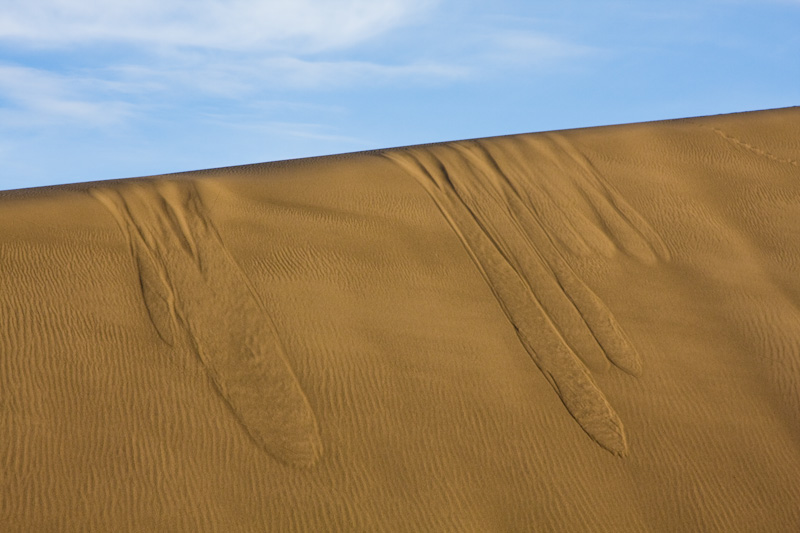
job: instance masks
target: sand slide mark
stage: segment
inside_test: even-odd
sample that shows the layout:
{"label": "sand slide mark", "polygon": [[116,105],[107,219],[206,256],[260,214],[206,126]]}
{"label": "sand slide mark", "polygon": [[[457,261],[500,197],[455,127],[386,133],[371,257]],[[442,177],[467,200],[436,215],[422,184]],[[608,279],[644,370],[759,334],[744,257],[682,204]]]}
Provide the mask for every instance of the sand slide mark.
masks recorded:
{"label": "sand slide mark", "polygon": [[[535,166],[528,165],[526,169],[517,168],[516,177],[520,186],[526,189],[532,200],[540,196],[542,191],[558,188],[562,191],[557,211],[561,216],[585,220],[581,225],[582,232],[589,231],[590,240],[583,240],[592,246],[599,233],[614,244],[615,248],[648,265],[670,260],[670,253],[660,237],[642,217],[624,198],[595,168],[589,159],[573,144],[560,134],[552,133],[534,136],[524,136],[516,139],[521,145],[517,153],[527,152],[529,159],[533,157],[545,164],[541,167],[545,169],[558,169],[550,175],[545,175]],[[553,229],[556,236],[562,233],[561,224],[555,224]],[[574,203],[576,198],[580,199],[584,209]],[[520,160],[512,154],[511,161]],[[593,216],[589,218],[585,211],[590,211]]]}
{"label": "sand slide mark", "polygon": [[[575,207],[564,203],[566,190],[544,189],[545,185],[534,184],[518,153],[508,152],[508,143],[481,140],[385,152],[385,156],[412,174],[428,192],[458,235],[492,290],[526,350],[556,391],[567,409],[588,435],[604,448],[618,455],[627,454],[627,444],[623,424],[592,377],[589,367],[598,370],[612,364],[630,374],[639,375],[641,362],[638,354],[607,307],[573,271],[557,244],[571,239],[576,248],[585,252],[578,230],[593,223],[589,218],[578,219],[579,213],[566,214]],[[630,255],[648,263],[668,258],[668,252],[658,236],[618,194],[604,184],[585,160],[561,146],[562,141],[556,140],[561,156],[578,175],[572,180],[573,195],[579,194],[587,200],[600,218],[603,227],[592,227],[593,232],[604,234],[608,243],[619,242]],[[569,225],[567,237],[554,235],[551,229],[560,223]]]}
{"label": "sand slide mark", "polygon": [[195,186],[191,181],[139,180],[135,183],[95,188],[89,192],[110,211],[127,235],[136,264],[144,302],[156,331],[167,344],[177,347],[183,338],[199,357],[216,389],[247,432],[265,451],[287,464],[305,467],[313,465],[323,452],[315,416],[285,356],[274,326],[246,277],[226,248],[205,210]]}

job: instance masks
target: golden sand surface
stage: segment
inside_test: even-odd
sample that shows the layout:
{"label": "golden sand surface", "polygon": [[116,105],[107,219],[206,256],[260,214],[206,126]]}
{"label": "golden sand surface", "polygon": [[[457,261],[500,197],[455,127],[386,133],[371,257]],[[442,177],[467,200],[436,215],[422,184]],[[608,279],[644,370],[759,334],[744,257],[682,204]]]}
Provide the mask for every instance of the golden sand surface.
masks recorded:
{"label": "golden sand surface", "polygon": [[740,114],[481,139],[151,177],[0,192],[0,531],[800,531],[800,107]]}

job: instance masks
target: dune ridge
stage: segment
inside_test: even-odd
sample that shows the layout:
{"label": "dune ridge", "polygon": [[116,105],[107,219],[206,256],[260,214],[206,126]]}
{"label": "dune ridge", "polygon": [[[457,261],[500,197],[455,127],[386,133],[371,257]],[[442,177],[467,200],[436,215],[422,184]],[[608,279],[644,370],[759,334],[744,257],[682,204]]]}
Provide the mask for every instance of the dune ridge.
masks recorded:
{"label": "dune ridge", "polygon": [[149,177],[0,192],[0,531],[797,531],[800,526],[800,184],[800,107],[739,114],[488,138]]}

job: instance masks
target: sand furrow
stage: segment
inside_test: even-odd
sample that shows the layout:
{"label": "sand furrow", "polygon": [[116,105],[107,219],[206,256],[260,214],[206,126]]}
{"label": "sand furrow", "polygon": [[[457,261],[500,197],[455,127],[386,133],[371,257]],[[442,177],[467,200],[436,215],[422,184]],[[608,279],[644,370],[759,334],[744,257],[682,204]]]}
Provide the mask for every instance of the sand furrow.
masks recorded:
{"label": "sand furrow", "polygon": [[[477,141],[469,164],[470,168],[484,171],[474,182],[478,184],[494,183],[501,190],[500,195],[504,198],[503,205],[507,206],[506,225],[515,225],[517,232],[503,232],[508,238],[516,240],[513,247],[521,252],[516,254],[522,259],[519,270],[535,293],[546,300],[545,306],[567,341],[585,362],[596,361],[598,356],[594,352],[602,347],[601,357],[632,375],[638,375],[641,371],[641,362],[639,356],[608,308],[574,272],[538,218],[535,209],[520,198],[514,184],[526,179],[526,175],[517,169],[504,170],[493,156],[486,142]],[[476,191],[476,199],[492,202],[497,195],[484,188]],[[534,256],[539,258],[540,269],[530,269],[531,261],[526,260]],[[479,160],[481,154],[486,161]]]}
{"label": "sand furrow", "polygon": [[111,212],[128,235],[132,252],[136,261],[143,299],[155,328],[166,343],[176,345],[176,332],[181,331],[188,346],[198,355],[217,391],[252,438],[269,453],[286,463],[298,466],[311,466],[319,459],[322,449],[315,416],[283,353],[283,349],[271,319],[264,311],[247,279],[224,246],[210,220],[206,218],[199,195],[191,182],[165,182],[141,183],[118,189],[95,188],[90,192]]}
{"label": "sand furrow", "polygon": [[535,138],[537,141],[546,140],[553,157],[567,168],[566,177],[571,178],[576,188],[588,201],[604,226],[623,251],[645,263],[652,264],[659,260],[669,260],[669,252],[660,237],[635,209],[631,207],[628,203],[596,169],[581,151],[561,135],[554,133]]}
{"label": "sand furrow", "polygon": [[[627,454],[627,444],[622,423],[592,378],[588,369],[567,343],[551,317],[553,310],[544,308],[540,297],[520,272],[519,259],[527,261],[537,256],[536,250],[523,246],[519,232],[508,220],[497,220],[499,213],[491,209],[491,202],[468,190],[478,177],[465,173],[468,166],[458,166],[459,158],[453,158],[451,152],[447,161],[430,151],[415,153],[408,151],[390,153],[386,155],[415,176],[426,189],[448,219],[484,276],[526,350],[560,397],[567,409],[588,435],[604,448],[618,455]],[[543,277],[553,282],[552,275],[540,268],[533,278],[536,286]],[[556,309],[566,303],[562,293],[562,300],[556,304]],[[503,230],[492,225],[505,222]],[[507,241],[509,234],[513,236],[511,246]]]}

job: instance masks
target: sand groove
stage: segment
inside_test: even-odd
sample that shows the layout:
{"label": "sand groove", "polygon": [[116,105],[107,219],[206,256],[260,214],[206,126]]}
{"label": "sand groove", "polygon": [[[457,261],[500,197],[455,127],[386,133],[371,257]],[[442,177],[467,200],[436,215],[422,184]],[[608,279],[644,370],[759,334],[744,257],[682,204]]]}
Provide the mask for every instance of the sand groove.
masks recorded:
{"label": "sand groove", "polygon": [[[511,162],[520,160],[525,151],[536,158],[537,165],[530,165],[518,170],[518,182],[527,192],[532,202],[541,196],[541,191],[558,191],[549,194],[559,196],[558,209],[559,218],[569,217],[582,221],[576,225],[584,235],[584,241],[591,246],[596,238],[603,242],[611,241],[616,248],[646,264],[670,260],[670,253],[660,237],[644,219],[624,198],[577,147],[559,134],[552,133],[535,136],[524,136],[519,139],[522,145],[515,157],[512,153]],[[557,237],[563,233],[557,219],[550,229]]]}
{"label": "sand groove", "polygon": [[177,348],[183,340],[198,355],[216,389],[247,432],[264,450],[283,462],[298,466],[312,466],[322,453],[322,446],[314,413],[285,357],[272,320],[265,312],[247,278],[226,249],[205,210],[194,184],[189,181],[141,181],[112,188],[95,188],[90,191],[112,214],[127,235],[136,264],[144,302],[155,329],[165,342]]}
{"label": "sand groove", "polygon": [[[572,191],[565,191],[561,185],[533,182],[520,154],[525,147],[484,140],[386,152],[386,156],[408,171],[425,187],[460,238],[487,281],[525,348],[556,391],[567,409],[589,436],[606,449],[618,455],[628,453],[623,424],[592,377],[590,370],[604,370],[609,362],[628,373],[638,375],[641,370],[640,357],[607,307],[573,271],[558,245],[583,252],[581,236],[591,225],[593,232],[603,234],[607,243],[618,243],[630,255],[647,263],[669,259],[669,253],[660,238],[620,195],[607,186],[578,151],[559,138],[549,138],[545,145],[551,161],[568,165],[573,175]],[[564,220],[566,192],[577,193],[586,199],[598,221],[577,213],[581,218]]]}

